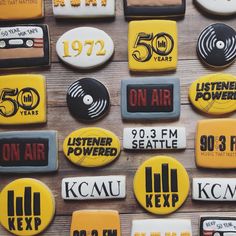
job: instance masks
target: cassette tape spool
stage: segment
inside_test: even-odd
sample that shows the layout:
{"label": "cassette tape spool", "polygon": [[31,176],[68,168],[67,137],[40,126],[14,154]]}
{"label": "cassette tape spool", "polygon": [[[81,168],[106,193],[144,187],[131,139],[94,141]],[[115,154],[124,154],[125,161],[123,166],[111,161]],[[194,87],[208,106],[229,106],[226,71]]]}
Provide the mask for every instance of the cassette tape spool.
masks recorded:
{"label": "cassette tape spool", "polygon": [[204,29],[201,33],[198,39],[197,48],[197,52],[202,61],[212,67],[225,67],[233,63],[236,58],[236,33],[234,29],[227,25],[220,23],[215,24],[211,25]]}
{"label": "cassette tape spool", "polygon": [[70,112],[73,116],[79,120],[86,122],[97,120],[104,116],[108,112],[110,105],[110,101],[109,94],[105,86],[100,82],[94,79],[90,78],[83,78],[71,84],[67,92],[67,104]]}

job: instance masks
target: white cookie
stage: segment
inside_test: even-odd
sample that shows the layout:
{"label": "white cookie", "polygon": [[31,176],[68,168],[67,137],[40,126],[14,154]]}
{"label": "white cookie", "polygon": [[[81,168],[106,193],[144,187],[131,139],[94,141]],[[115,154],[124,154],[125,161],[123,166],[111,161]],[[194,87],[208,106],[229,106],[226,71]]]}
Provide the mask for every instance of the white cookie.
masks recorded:
{"label": "white cookie", "polygon": [[203,8],[210,13],[217,15],[231,15],[236,13],[236,1],[234,0],[195,0],[195,1],[199,6]]}

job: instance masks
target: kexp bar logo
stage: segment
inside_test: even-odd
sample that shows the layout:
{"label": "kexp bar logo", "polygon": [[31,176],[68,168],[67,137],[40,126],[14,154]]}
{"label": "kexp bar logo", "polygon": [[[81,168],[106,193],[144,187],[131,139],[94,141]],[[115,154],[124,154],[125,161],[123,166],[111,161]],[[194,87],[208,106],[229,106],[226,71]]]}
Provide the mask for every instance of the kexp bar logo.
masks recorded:
{"label": "kexp bar logo", "polygon": [[134,192],[137,199],[140,204],[148,211],[155,214],[168,214],[173,212],[179,208],[184,202],[188,195],[189,187],[189,180],[188,175],[185,169],[179,162],[174,159],[170,157],[164,156],[158,156],[150,159],[143,163],[137,171],[134,178]]}
{"label": "kexp bar logo", "polygon": [[77,165],[88,167],[94,167],[103,166],[111,162],[116,159],[119,155],[120,151],[120,142],[117,136],[111,132],[107,130],[99,128],[92,127],[80,129],[71,133],[64,141],[63,148],[65,156],[72,162]]}
{"label": "kexp bar logo", "polygon": [[54,198],[48,187],[38,180],[26,178],[16,180],[7,185],[2,191],[0,197],[0,212],[1,210],[0,220],[1,224],[10,232],[16,235],[32,236],[38,234],[44,230],[48,226],[52,219],[54,215],[55,211],[55,203]]}

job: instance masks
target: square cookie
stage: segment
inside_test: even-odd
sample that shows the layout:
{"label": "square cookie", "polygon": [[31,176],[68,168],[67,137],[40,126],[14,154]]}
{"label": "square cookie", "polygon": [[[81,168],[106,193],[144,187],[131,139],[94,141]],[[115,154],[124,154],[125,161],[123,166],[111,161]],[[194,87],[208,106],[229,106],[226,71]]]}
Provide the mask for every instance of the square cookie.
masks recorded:
{"label": "square cookie", "polygon": [[0,3],[0,20],[5,20],[3,21],[12,20],[17,20],[36,19],[43,18],[44,16],[44,0],[35,0],[31,1],[21,0],[16,0],[12,1],[8,0],[1,0]]}
{"label": "square cookie", "polygon": [[132,71],[148,71],[152,72],[159,71],[168,71],[177,69],[178,53],[178,44],[177,29],[177,25],[175,21],[157,20],[145,20],[143,21],[133,21],[129,23],[128,38],[128,57],[129,69]]}
{"label": "square cookie", "polygon": [[31,74],[22,74],[20,75],[14,75],[0,76],[0,92],[1,96],[0,115],[0,125],[17,125],[41,123],[45,123],[47,119],[46,98],[46,82],[44,76]]}
{"label": "square cookie", "polygon": [[134,18],[153,17],[151,18],[160,17],[169,17],[169,16],[173,17],[178,16],[182,16],[185,14],[186,6],[186,1],[184,0],[141,0],[143,1],[137,0],[124,0],[124,12],[126,17],[129,18]]}
{"label": "square cookie", "polygon": [[121,236],[120,223],[120,217],[118,212],[117,211],[107,210],[79,210],[81,211],[77,211],[73,212],[71,225],[70,236],[89,235],[93,236],[91,235],[116,236]]}

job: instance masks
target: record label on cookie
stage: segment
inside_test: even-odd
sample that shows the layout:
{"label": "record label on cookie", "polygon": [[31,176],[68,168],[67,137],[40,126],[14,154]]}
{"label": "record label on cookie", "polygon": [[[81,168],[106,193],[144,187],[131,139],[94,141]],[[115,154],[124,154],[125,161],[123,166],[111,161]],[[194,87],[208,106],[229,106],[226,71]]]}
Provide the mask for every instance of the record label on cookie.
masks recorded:
{"label": "record label on cookie", "polygon": [[55,200],[53,195],[50,189],[42,182],[38,180],[30,178],[21,178],[23,179],[18,179],[10,183],[2,189],[0,196],[0,221],[3,227],[11,233],[15,235],[22,236],[30,236],[37,235],[46,229],[52,220],[54,216],[55,212]]}
{"label": "record label on cookie", "polygon": [[212,14],[217,15],[232,15],[236,13],[236,1],[232,0],[195,0],[196,3],[203,9]]}
{"label": "record label on cookie", "polygon": [[177,210],[185,201],[188,195],[189,189],[189,178],[187,172],[182,164],[175,159],[171,157],[165,156],[156,156],[145,161],[138,169],[135,175],[133,185],[134,189],[134,193],[137,200],[144,209],[154,214],[164,215],[169,214]]}
{"label": "record label on cookie", "polygon": [[17,25],[19,26],[5,27],[0,27],[0,68],[19,68],[24,67],[47,66],[50,64],[50,42],[48,29],[48,25]]}
{"label": "record label on cookie", "polygon": [[67,103],[70,113],[76,118],[81,121],[88,122],[94,121],[99,119],[105,115],[108,111],[110,106],[110,99],[108,91],[104,85],[100,82],[94,79],[90,78],[83,78],[71,84],[67,92]]}
{"label": "record label on cookie", "polygon": [[73,163],[80,166],[87,167],[98,167],[106,165],[113,161],[119,156],[120,152],[120,143],[119,138],[115,134],[110,131],[101,128],[93,127],[86,127],[88,128],[83,128],[75,131],[68,135],[65,139],[63,145],[63,150],[66,157]]}
{"label": "record label on cookie", "polygon": [[217,115],[225,114],[236,110],[236,77],[230,74],[226,74],[220,73],[222,74],[214,74],[203,76],[198,79],[191,84],[189,91],[189,97],[192,104],[198,109],[208,114]]}
{"label": "record label on cookie", "polygon": [[234,29],[227,25],[222,23],[218,23],[211,25],[204,29],[201,33],[198,39],[197,48],[197,52],[201,60],[208,65],[212,67],[219,68],[228,66],[235,61],[236,57],[236,33]]}

